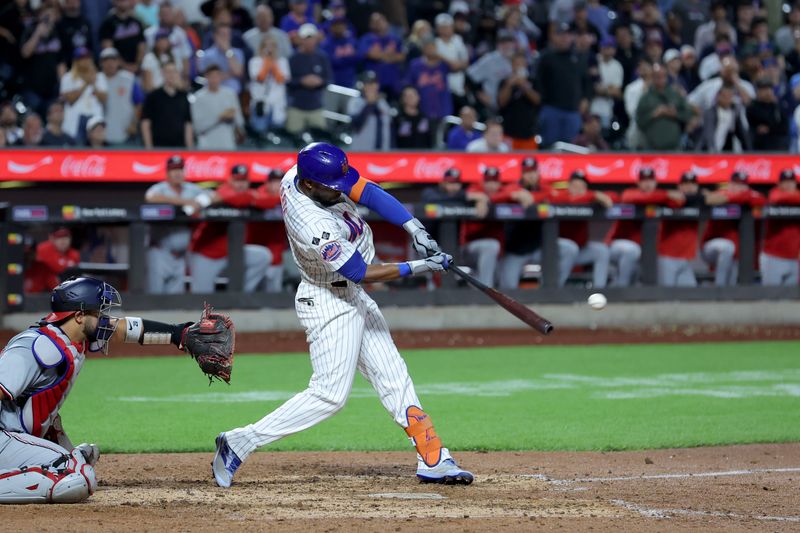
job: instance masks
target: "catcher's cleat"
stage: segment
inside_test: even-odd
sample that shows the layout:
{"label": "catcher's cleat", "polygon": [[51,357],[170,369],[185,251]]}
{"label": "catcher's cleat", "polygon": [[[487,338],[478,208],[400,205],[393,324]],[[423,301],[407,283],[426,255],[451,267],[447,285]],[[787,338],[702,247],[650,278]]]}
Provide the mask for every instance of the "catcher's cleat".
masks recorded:
{"label": "catcher's cleat", "polygon": [[224,432],[218,435],[216,439],[216,452],[211,464],[214,477],[217,484],[221,487],[227,488],[231,486],[233,477],[237,469],[241,466],[242,462],[238,456],[233,451],[228,444]]}
{"label": "catcher's cleat", "polygon": [[454,485],[468,485],[472,483],[474,479],[473,474],[460,468],[453,458],[449,457],[441,460],[436,466],[430,467],[421,460],[418,461],[417,478],[423,483],[432,483]]}

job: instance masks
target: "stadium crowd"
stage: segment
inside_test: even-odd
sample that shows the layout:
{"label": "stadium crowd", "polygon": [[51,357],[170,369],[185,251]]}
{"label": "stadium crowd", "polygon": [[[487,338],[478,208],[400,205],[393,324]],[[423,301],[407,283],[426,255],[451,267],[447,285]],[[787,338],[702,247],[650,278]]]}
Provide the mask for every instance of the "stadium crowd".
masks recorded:
{"label": "stadium crowd", "polygon": [[[297,144],[328,137],[358,150],[445,148],[472,151],[546,148],[563,141],[596,150],[699,150],[723,152],[796,150],[800,95],[800,3],[748,0],[500,0],[270,0],[9,0],[0,9],[0,144],[27,146],[154,146],[222,149],[280,143]],[[782,10],[780,23],[768,18],[767,5]]]}

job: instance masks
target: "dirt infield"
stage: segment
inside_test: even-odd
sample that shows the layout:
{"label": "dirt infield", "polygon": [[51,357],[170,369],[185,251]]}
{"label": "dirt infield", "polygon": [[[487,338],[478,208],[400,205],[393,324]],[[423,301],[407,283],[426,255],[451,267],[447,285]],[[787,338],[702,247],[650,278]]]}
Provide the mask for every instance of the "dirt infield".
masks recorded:
{"label": "dirt infield", "polygon": [[99,489],[86,503],[55,508],[38,506],[5,506],[0,509],[0,518],[6,531],[81,531],[94,530],[203,531],[238,530],[323,531],[379,530],[384,531],[573,530],[668,530],[701,528],[723,530],[797,530],[800,526],[800,444],[787,444],[608,453],[533,452],[459,453],[460,461],[474,470],[477,481],[470,487],[423,485],[415,482],[411,453],[307,453],[287,452],[254,454],[241,469],[231,489],[218,489],[209,475],[211,454],[133,455],[104,455],[98,465]]}

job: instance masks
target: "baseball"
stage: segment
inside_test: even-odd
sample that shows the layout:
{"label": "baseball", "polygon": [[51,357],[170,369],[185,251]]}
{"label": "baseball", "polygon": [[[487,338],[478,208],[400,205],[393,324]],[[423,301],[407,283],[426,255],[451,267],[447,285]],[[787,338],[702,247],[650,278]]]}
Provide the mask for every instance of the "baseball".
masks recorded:
{"label": "baseball", "polygon": [[607,302],[607,298],[603,294],[599,293],[595,293],[590,295],[587,301],[590,307],[591,307],[595,310],[601,310],[606,307]]}

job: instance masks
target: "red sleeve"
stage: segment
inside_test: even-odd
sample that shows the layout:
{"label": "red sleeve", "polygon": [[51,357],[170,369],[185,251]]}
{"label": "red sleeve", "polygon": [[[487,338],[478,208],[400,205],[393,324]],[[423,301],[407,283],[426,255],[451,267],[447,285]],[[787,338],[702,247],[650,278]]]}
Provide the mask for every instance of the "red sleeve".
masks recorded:
{"label": "red sleeve", "polygon": [[769,194],[768,203],[780,205],[800,205],[800,191],[791,192],[787,192],[777,188],[773,188]]}
{"label": "red sleeve", "polygon": [[750,194],[748,200],[749,205],[753,207],[760,207],[765,205],[767,201],[765,197],[760,193],[756,191],[750,191]]}
{"label": "red sleeve", "polygon": [[244,208],[251,206],[253,202],[253,195],[252,191],[248,190],[244,192],[237,192],[231,187],[226,184],[224,184],[218,188],[216,192],[224,204],[231,207]]}
{"label": "red sleeve", "polygon": [[48,240],[37,245],[36,256],[36,261],[45,265],[51,272],[60,273],[64,267],[59,262],[60,255],[55,248]]}
{"label": "red sleeve", "polygon": [[277,195],[271,195],[262,187],[257,190],[253,195],[253,206],[259,209],[271,209],[280,204],[280,197]]}
{"label": "red sleeve", "polygon": [[503,187],[495,194],[490,197],[491,203],[510,203],[514,201],[511,195],[522,189],[517,185],[511,184]]}
{"label": "red sleeve", "polygon": [[663,190],[656,190],[652,192],[644,192],[637,189],[626,189],[622,194],[622,203],[643,205],[646,204],[662,204],[667,203],[668,199],[667,192]]}

